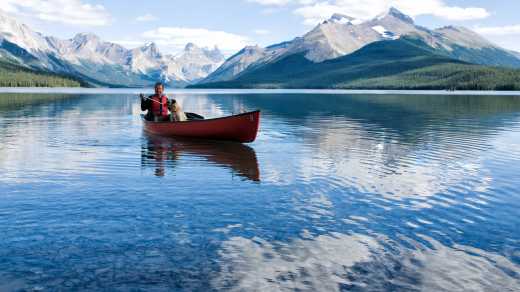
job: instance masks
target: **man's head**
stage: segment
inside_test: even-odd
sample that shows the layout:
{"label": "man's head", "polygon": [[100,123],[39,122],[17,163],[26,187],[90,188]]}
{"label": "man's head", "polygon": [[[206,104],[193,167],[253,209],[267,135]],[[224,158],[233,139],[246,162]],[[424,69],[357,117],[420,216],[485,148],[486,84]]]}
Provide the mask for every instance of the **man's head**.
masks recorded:
{"label": "man's head", "polygon": [[157,82],[154,87],[155,89],[155,94],[160,95],[162,95],[164,91],[164,87],[163,83],[159,82]]}

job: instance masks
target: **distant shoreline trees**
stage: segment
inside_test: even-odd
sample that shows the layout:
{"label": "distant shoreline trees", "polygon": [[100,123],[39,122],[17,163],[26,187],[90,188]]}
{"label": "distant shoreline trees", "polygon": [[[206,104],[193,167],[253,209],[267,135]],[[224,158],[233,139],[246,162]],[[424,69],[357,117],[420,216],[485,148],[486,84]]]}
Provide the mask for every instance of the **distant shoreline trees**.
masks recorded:
{"label": "distant shoreline trees", "polygon": [[72,77],[66,76],[40,71],[38,71],[2,60],[0,60],[0,87],[79,87],[85,85],[83,81],[76,80]]}

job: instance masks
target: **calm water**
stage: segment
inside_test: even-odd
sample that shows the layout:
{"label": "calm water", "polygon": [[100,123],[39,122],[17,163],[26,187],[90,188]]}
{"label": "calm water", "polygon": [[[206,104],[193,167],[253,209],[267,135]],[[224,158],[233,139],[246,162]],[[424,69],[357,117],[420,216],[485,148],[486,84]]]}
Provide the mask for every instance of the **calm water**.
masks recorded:
{"label": "calm water", "polygon": [[331,94],[210,94],[182,92],[175,97],[188,109],[211,118],[256,108],[264,111],[258,141],[248,145],[165,139],[147,136],[142,130],[138,100],[131,94],[0,94],[0,291],[35,290],[153,290],[211,290],[266,291],[289,290],[329,291],[520,291],[520,96],[478,96]]}

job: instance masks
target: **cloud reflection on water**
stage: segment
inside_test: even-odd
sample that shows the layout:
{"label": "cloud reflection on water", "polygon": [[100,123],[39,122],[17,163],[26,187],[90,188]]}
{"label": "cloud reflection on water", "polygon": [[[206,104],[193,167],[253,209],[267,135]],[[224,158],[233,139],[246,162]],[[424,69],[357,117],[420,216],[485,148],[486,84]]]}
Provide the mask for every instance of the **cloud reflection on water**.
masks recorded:
{"label": "cloud reflection on water", "polygon": [[301,239],[295,239],[289,242],[271,242],[258,238],[233,237],[224,242],[219,253],[222,260],[221,271],[212,283],[215,289],[225,288],[234,291],[290,291],[294,290],[307,291],[333,291],[350,290],[379,291],[388,289],[402,291],[515,291],[520,285],[520,268],[504,256],[459,244],[448,246],[427,236],[419,235],[423,243],[407,239],[411,248],[406,248],[402,245],[397,245],[382,235],[374,234],[369,235],[332,233]]}

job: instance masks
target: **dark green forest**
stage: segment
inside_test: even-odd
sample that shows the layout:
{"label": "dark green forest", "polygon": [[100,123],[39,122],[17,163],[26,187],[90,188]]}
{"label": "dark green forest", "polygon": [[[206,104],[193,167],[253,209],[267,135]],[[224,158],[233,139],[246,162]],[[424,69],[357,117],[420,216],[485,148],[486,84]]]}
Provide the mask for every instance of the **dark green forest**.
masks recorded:
{"label": "dark green forest", "polygon": [[372,78],[353,80],[337,84],[336,88],[351,89],[357,88],[374,89],[436,89],[459,90],[520,90],[520,70],[481,66],[470,64],[458,64],[446,63],[408,71],[394,75]]}
{"label": "dark green forest", "polygon": [[36,70],[24,67],[5,60],[0,60],[0,87],[79,87],[83,85],[83,82],[67,76],[62,76],[55,74]]}

